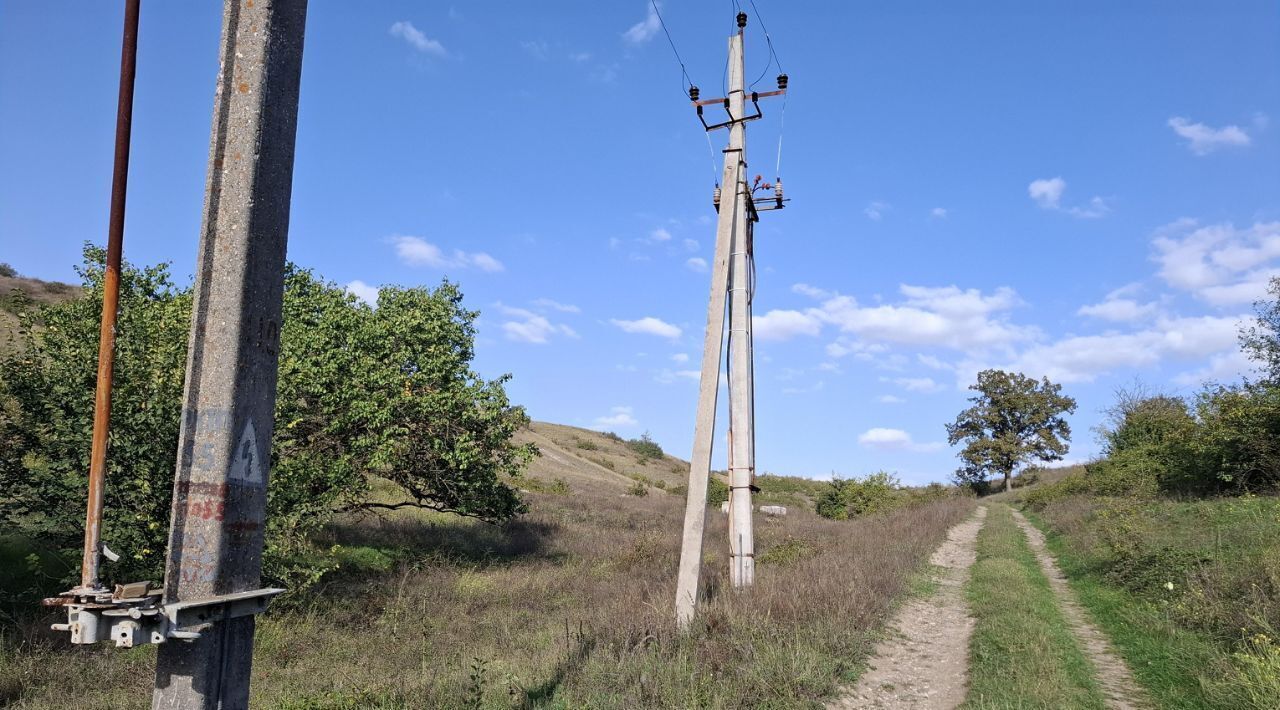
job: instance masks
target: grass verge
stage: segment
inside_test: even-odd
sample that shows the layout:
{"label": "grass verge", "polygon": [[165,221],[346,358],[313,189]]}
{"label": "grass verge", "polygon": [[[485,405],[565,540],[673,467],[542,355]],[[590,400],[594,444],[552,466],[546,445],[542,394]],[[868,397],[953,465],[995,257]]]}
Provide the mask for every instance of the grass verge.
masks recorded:
{"label": "grass verge", "polygon": [[1215,707],[1206,696],[1196,670],[1211,667],[1218,661],[1218,654],[1212,642],[1201,634],[1174,626],[1165,613],[1122,589],[1108,586],[1102,578],[1089,572],[1089,560],[1033,513],[1027,513],[1028,519],[1045,533],[1047,544],[1079,600],[1106,634],[1129,666],[1136,681],[1144,687],[1159,707],[1181,710],[1201,710]]}
{"label": "grass verge", "polygon": [[1051,587],[1007,506],[993,503],[977,541],[977,557],[966,592],[977,620],[970,648],[970,687],[964,708],[1104,708],[1104,699],[1093,675],[1093,669],[1081,651],[1061,613]]}

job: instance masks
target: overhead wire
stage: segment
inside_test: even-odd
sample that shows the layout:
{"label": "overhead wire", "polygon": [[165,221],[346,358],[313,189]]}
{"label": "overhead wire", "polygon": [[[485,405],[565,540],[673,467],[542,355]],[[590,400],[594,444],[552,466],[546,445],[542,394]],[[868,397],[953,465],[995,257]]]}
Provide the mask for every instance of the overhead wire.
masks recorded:
{"label": "overhead wire", "polygon": [[[683,80],[681,89],[681,93],[691,98],[690,91],[694,85],[667,25],[656,0],[650,0],[651,5],[670,46],[681,71]],[[710,165],[714,183],[718,188],[719,180],[715,162],[714,149],[708,135],[707,142],[709,151]]]}
{"label": "overhead wire", "polygon": [[[758,9],[754,0],[749,0],[752,9],[765,37],[770,54],[770,59],[765,68],[751,85],[752,89],[766,75],[771,65],[776,65],[780,74],[784,74],[785,72],[778,57],[762,15]],[[775,177],[780,179],[780,169],[784,128],[785,124],[785,115],[788,95],[784,92],[780,115],[778,141],[776,160]]]}
{"label": "overhead wire", "polygon": [[692,88],[693,83],[687,71],[686,67],[667,27],[656,0],[650,0],[651,5],[658,19],[671,48],[680,67],[684,81],[682,85],[682,93],[687,95],[688,91],[684,87],[685,84]]}

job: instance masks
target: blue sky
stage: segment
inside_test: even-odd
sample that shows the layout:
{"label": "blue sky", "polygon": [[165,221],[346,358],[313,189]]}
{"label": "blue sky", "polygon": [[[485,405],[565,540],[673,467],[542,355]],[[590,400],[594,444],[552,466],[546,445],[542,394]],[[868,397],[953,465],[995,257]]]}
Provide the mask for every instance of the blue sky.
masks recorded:
{"label": "blue sky", "polygon": [[[1271,1],[785,3],[756,0],[791,83],[781,163],[791,205],[757,227],[757,456],[760,470],[824,477],[890,469],[912,482],[946,479],[956,464],[942,428],[965,405],[965,388],[982,367],[1006,367],[1052,378],[1079,400],[1071,459],[1086,458],[1098,448],[1090,431],[1117,388],[1139,378],[1153,387],[1190,395],[1205,378],[1233,378],[1246,366],[1236,352],[1235,329],[1280,263],[1280,11]],[[477,367],[487,376],[513,372],[510,393],[538,419],[652,435],[675,454],[690,450],[708,275],[697,267],[712,249],[712,162],[702,128],[680,93],[680,71],[646,1],[311,3],[307,29],[289,257],[341,284],[436,284],[444,275],[461,283],[469,305],[482,311]],[[105,240],[121,18],[118,2],[21,3],[0,1],[0,257],[26,274],[69,281],[83,240]],[[180,279],[193,271],[205,174],[221,3],[146,3],[143,8],[125,254],[138,264],[169,260]],[[719,95],[734,3],[667,1],[662,11],[693,79],[708,96]],[[751,171],[774,177],[781,105],[773,99],[748,134]],[[774,87],[759,20],[748,26],[748,75]]]}

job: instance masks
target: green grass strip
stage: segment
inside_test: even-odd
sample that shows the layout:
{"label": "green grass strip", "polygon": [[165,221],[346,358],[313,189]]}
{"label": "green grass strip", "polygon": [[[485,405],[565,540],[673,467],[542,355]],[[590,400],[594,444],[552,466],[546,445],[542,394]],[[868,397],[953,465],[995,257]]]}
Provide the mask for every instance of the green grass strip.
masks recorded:
{"label": "green grass strip", "polygon": [[1105,708],[1104,699],[1091,667],[1068,628],[1048,581],[1006,504],[991,504],[985,524],[977,539],[977,557],[966,592],[977,623],[970,646],[970,689],[963,707],[987,709],[1020,708]]}
{"label": "green grass strip", "polygon": [[1225,654],[1208,639],[1192,631],[1180,628],[1169,622],[1159,608],[1134,596],[1125,590],[1107,584],[1103,579],[1089,571],[1089,560],[1072,550],[1061,535],[1054,533],[1035,514],[1027,513],[1027,517],[1046,534],[1047,543],[1080,602],[1107,635],[1126,662],[1138,683],[1143,686],[1159,707],[1180,710],[1197,710],[1216,707],[1206,696],[1199,677],[1213,666],[1223,663]]}

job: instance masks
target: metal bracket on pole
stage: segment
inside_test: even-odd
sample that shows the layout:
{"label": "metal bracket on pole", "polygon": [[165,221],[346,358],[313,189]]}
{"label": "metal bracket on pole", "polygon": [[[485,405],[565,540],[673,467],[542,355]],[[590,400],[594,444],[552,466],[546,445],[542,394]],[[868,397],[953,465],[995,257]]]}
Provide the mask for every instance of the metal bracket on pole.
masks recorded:
{"label": "metal bracket on pole", "polygon": [[142,645],[163,643],[171,639],[194,640],[199,638],[203,626],[213,622],[263,613],[271,599],[286,590],[278,588],[267,588],[164,604],[159,602],[162,591],[146,582],[117,586],[114,592],[81,594],[73,592],[43,600],[46,606],[67,606],[68,623],[52,624],[52,630],[71,633],[71,644],[88,645],[111,639],[117,647],[130,648]]}

